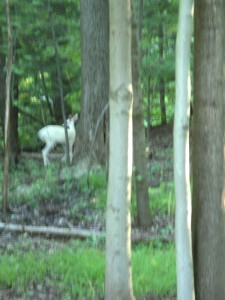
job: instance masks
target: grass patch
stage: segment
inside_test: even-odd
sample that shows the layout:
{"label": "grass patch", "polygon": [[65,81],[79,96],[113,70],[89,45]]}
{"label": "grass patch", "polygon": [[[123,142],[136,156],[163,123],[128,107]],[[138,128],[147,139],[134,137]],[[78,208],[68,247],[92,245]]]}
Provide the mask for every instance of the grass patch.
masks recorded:
{"label": "grass patch", "polygon": [[[96,248],[89,248],[85,243],[77,242],[69,245],[65,245],[62,249],[49,249],[47,253],[39,250],[26,252],[22,254],[18,249],[11,255],[4,254],[0,256],[0,288],[5,288],[10,286],[16,288],[23,293],[27,292],[33,284],[46,284],[46,280],[50,286],[54,286],[65,297],[69,295],[79,299],[83,297],[89,297],[93,299],[98,299],[104,296],[105,258],[105,252]],[[133,280],[134,292],[137,297],[142,297],[148,294],[163,296],[168,295],[174,295],[176,291],[175,256],[175,250],[173,244],[161,249],[153,248],[142,245],[133,249],[132,254]]]}
{"label": "grass patch", "polygon": [[135,249],[132,254],[132,258],[133,280],[134,292],[137,297],[141,297],[145,296],[149,294],[160,296],[174,295],[176,292],[176,279],[175,256],[175,252],[174,245],[170,245],[162,249],[155,248],[142,245]]}

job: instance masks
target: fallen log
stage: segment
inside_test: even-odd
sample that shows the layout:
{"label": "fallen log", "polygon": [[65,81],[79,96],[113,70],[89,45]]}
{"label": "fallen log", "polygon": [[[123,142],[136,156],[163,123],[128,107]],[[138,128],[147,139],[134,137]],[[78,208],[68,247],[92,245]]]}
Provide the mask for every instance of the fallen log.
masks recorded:
{"label": "fallen log", "polygon": [[[71,237],[83,239],[92,238],[105,238],[106,233],[103,231],[90,230],[77,228],[72,227],[72,228],[49,227],[47,226],[37,226],[25,225],[5,223],[0,222],[0,231],[20,232],[24,233],[37,234],[43,234],[53,236]],[[150,235],[149,233],[140,231],[132,231],[132,243],[147,242],[152,242],[158,240],[158,241],[167,243],[174,240],[174,236],[162,236]]]}
{"label": "fallen log", "polygon": [[0,222],[0,231],[4,230],[12,232],[21,232],[35,234],[44,234],[56,236],[72,237],[76,237],[86,239],[84,238],[100,237],[104,236],[104,232],[96,231],[92,230],[88,230],[76,228],[62,228],[58,227],[38,226],[25,225],[5,223]]}

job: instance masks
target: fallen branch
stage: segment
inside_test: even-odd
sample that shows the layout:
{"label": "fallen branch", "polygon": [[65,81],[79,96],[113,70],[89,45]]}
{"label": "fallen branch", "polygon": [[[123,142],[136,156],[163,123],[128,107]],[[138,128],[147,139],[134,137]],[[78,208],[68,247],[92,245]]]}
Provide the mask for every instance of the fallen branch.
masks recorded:
{"label": "fallen branch", "polygon": [[97,237],[101,237],[105,235],[105,233],[103,232],[96,231],[92,230],[88,230],[75,228],[61,228],[57,227],[37,226],[24,225],[16,224],[8,224],[0,222],[0,230],[4,230],[14,232],[25,232],[35,234],[45,234],[57,236],[72,237],[76,237],[85,239],[86,238]]}
{"label": "fallen branch", "polygon": [[[0,222],[0,231],[4,230],[12,232],[19,232],[35,234],[44,234],[53,236],[74,237],[82,239],[98,237],[99,238],[105,238],[105,232],[103,231],[99,231],[83,229],[75,228],[63,228],[55,227],[39,226],[35,226],[15,224],[8,224]],[[170,236],[169,237],[165,236],[155,236],[149,235],[147,232],[135,231],[133,232],[132,233],[132,242],[136,243],[143,242],[152,242],[158,240],[165,243],[170,242],[174,240],[174,237]]]}

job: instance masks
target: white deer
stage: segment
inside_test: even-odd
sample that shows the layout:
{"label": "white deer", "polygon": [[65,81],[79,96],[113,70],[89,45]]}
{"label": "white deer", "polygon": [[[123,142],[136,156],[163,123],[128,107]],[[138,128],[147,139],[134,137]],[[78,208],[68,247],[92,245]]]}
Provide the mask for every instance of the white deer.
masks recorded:
{"label": "white deer", "polygon": [[[43,142],[45,143],[45,147],[42,150],[42,154],[45,167],[49,164],[48,153],[58,144],[60,144],[65,146],[66,143],[65,132],[64,126],[54,125],[49,125],[39,130],[38,135],[39,139]],[[78,114],[77,114],[72,117],[70,114],[69,116],[66,122],[67,122],[68,141],[69,143],[69,151],[70,163],[72,162],[73,154],[73,147],[75,140],[76,134],[75,127],[74,123],[76,122],[78,118]],[[65,154],[61,160],[65,160],[66,156],[66,154]]]}

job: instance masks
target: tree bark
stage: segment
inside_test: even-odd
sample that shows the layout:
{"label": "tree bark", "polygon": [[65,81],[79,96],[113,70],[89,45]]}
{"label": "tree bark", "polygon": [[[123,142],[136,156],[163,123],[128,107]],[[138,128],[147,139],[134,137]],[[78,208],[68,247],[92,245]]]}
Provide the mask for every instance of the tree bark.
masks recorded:
{"label": "tree bark", "polygon": [[[160,100],[161,118],[161,124],[164,125],[166,124],[166,113],[165,96],[165,84],[164,79],[161,75],[159,82]],[[159,24],[159,50],[160,60],[162,63],[163,59],[164,46],[163,43],[164,36],[163,29],[163,25],[161,24]]]}
{"label": "tree bark", "polygon": [[[17,107],[13,105],[13,97],[11,97],[10,100],[10,163],[13,168],[18,163],[18,158],[20,151],[19,143],[18,138],[18,111]],[[6,91],[6,74],[4,71],[5,63],[5,55],[0,49],[0,91],[1,89],[0,98],[0,116],[1,122],[3,129],[4,135],[5,137],[5,111],[6,105],[5,107]],[[3,38],[1,28],[0,31],[0,44],[3,44]],[[18,97],[18,86],[12,88],[17,91],[16,92],[16,93]]]}
{"label": "tree bark", "polygon": [[143,0],[139,0],[138,5],[138,43],[141,44],[142,40],[142,36],[143,20]]}
{"label": "tree bark", "polygon": [[43,69],[40,70],[41,76],[41,78],[42,82],[45,95],[48,108],[51,119],[51,120],[55,122],[55,120],[52,109],[50,101],[48,95],[47,87],[45,81],[44,73]]}
{"label": "tree bark", "polygon": [[133,102],[132,87],[131,60],[131,10],[130,1],[109,0],[110,24],[110,122],[110,145],[109,168],[108,197],[107,202],[106,225],[106,267],[105,300],[125,299],[124,300],[134,299],[132,283],[131,252],[131,222],[130,211],[131,189],[132,167],[132,106]]}
{"label": "tree bark", "polygon": [[8,38],[8,50],[7,65],[6,86],[6,92],[5,113],[5,145],[4,166],[3,186],[2,189],[2,218],[4,222],[6,219],[7,197],[8,183],[9,166],[10,152],[10,92],[11,78],[12,68],[13,50],[12,31],[10,13],[10,0],[6,0],[5,2],[6,6],[7,26]]}
{"label": "tree bark", "polygon": [[147,90],[148,94],[147,107],[147,141],[149,144],[150,140],[150,135],[151,119],[151,110],[150,99],[151,93],[150,78],[150,73],[147,78]]}
{"label": "tree bark", "polygon": [[190,48],[192,28],[192,0],[180,0],[178,28],[176,46],[176,96],[175,107],[174,130],[174,174],[175,192],[176,206],[175,229],[177,282],[177,300],[188,300],[195,299],[194,286],[192,249],[191,232],[191,198],[190,185],[189,162],[189,129],[190,107],[190,97],[191,93],[190,88]]}
{"label": "tree bark", "polygon": [[[82,105],[79,123],[77,127],[77,132],[75,146],[75,157],[80,160],[89,160],[90,149],[93,141],[97,122],[105,106],[108,102],[109,94],[109,28],[108,5],[108,0],[97,0],[93,1],[85,0],[80,1],[81,19],[81,45],[82,51],[81,65],[82,101]],[[93,151],[93,156],[100,164],[105,162],[107,147],[106,141],[107,141],[106,135],[108,135],[106,123],[102,121],[99,126]],[[108,122],[108,118],[105,118],[106,122]],[[107,111],[106,116],[109,115]]]}
{"label": "tree bark", "polygon": [[[0,115],[2,127],[4,129],[5,109],[5,102],[6,94],[5,90],[6,80],[6,75],[4,71],[5,63],[5,55],[3,52],[2,46],[0,49],[0,91],[1,89],[0,98],[0,103],[1,107],[0,111]],[[3,45],[3,39],[1,27],[0,29],[0,44]],[[2,131],[4,132],[4,130]]]}
{"label": "tree bark", "polygon": [[138,226],[146,228],[150,227],[152,223],[152,219],[150,214],[149,201],[148,190],[147,173],[146,162],[147,164],[146,155],[146,148],[145,137],[144,120],[142,104],[141,82],[140,75],[140,60],[138,46],[138,41],[136,20],[134,2],[135,1],[131,0],[132,18],[132,53],[131,51],[132,59],[132,73],[133,95],[133,137],[134,157],[135,173],[136,195],[138,211]]}
{"label": "tree bark", "polygon": [[52,16],[50,2],[50,0],[48,0],[48,9],[50,24],[52,32],[53,37],[53,41],[55,53],[56,62],[57,66],[57,72],[60,90],[61,109],[62,113],[63,120],[65,133],[65,144],[66,162],[67,166],[71,165],[70,164],[69,151],[69,143],[68,136],[66,119],[65,110],[64,100],[63,89],[62,81],[61,70],[60,65],[58,52],[56,40],[55,31]]}
{"label": "tree bark", "polygon": [[224,33],[225,23],[225,2],[220,0],[212,1],[208,0],[195,1],[194,32],[195,41],[194,52],[194,113],[193,136],[193,242],[194,272],[196,296],[197,300],[225,299],[225,190],[224,185],[225,179],[224,172],[225,168],[224,164],[225,160],[224,146],[225,138],[225,122],[224,118],[225,110],[224,88],[225,84],[224,73],[225,57],[224,59],[225,37]]}

